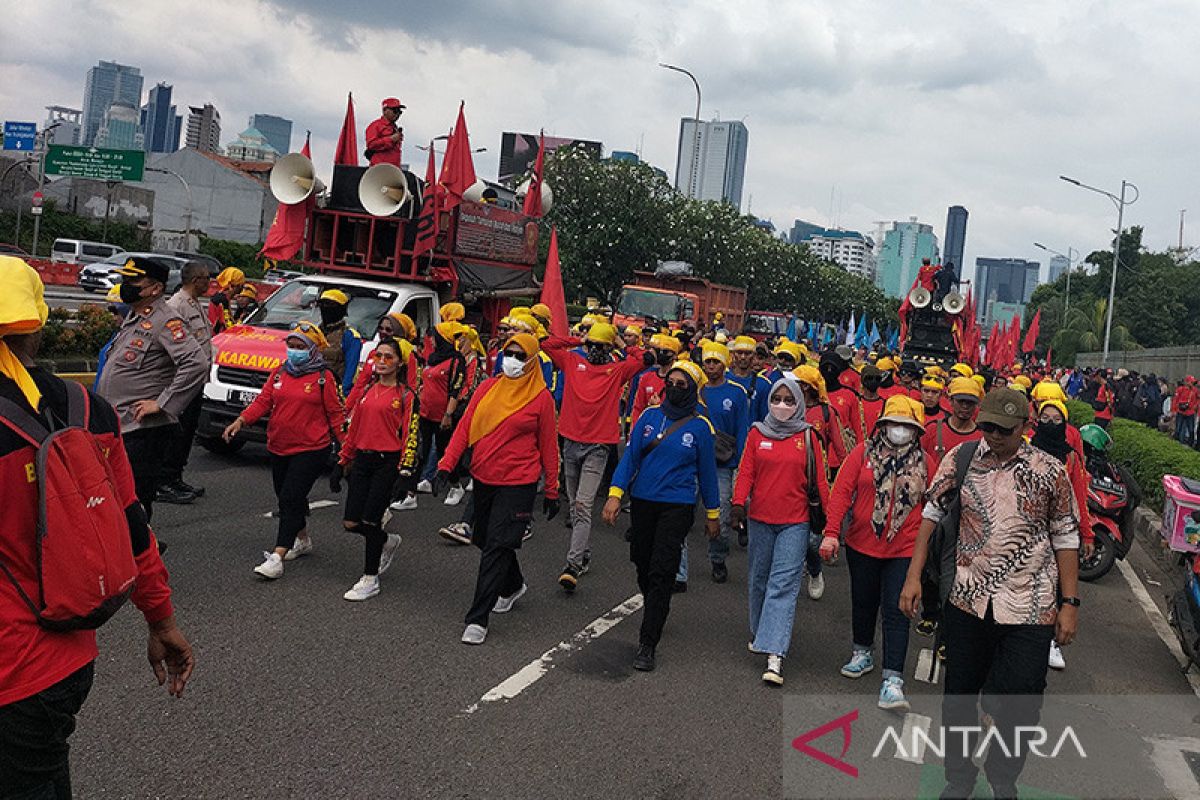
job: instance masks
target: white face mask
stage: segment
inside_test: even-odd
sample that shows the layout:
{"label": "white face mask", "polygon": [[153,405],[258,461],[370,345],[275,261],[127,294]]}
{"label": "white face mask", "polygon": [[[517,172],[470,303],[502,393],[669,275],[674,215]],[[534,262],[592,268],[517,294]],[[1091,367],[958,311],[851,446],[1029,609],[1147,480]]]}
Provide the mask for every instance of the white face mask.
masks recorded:
{"label": "white face mask", "polygon": [[916,432],[910,427],[906,425],[894,424],[888,426],[886,430],[886,434],[889,440],[893,445],[902,446],[909,444],[914,439]]}
{"label": "white face mask", "polygon": [[514,379],[519,377],[524,373],[527,362],[523,361],[508,355],[502,357],[501,366],[501,370],[506,377]]}
{"label": "white face mask", "polygon": [[797,413],[798,407],[795,405],[789,405],[779,402],[771,401],[769,407],[770,414],[779,421],[784,422],[791,419]]}

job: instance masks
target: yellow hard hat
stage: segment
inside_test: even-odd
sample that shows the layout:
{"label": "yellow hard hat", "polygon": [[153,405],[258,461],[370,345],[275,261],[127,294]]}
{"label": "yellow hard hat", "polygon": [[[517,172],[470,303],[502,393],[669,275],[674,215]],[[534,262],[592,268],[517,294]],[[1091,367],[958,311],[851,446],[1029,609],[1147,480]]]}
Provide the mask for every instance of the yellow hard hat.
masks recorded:
{"label": "yellow hard hat", "polygon": [[350,302],[349,296],[344,292],[338,289],[327,289],[319,295],[319,300],[327,300],[344,306]]}
{"label": "yellow hard hat", "polygon": [[591,326],[585,337],[585,341],[610,345],[615,345],[618,337],[616,328],[608,322],[597,322]]}

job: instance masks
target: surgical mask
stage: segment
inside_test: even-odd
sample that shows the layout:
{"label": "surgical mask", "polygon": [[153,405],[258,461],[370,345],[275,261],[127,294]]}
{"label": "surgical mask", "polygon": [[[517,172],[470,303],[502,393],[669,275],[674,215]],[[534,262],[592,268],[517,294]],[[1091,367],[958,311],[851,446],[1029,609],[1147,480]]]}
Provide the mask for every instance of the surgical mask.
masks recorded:
{"label": "surgical mask", "polygon": [[909,444],[915,437],[915,431],[907,425],[894,424],[887,427],[886,434],[889,440],[893,445],[902,446]]}
{"label": "surgical mask", "polygon": [[612,362],[606,345],[595,343],[588,343],[587,348],[587,360],[594,365],[603,365]]}
{"label": "surgical mask", "polygon": [[311,358],[311,351],[306,348],[293,348],[289,347],[287,350],[287,361],[294,367],[301,367]]}
{"label": "surgical mask", "polygon": [[137,303],[142,297],[142,288],[123,281],[119,286],[119,294],[121,301],[129,305]]}
{"label": "surgical mask", "polygon": [[511,356],[505,355],[501,361],[501,370],[506,377],[514,379],[520,377],[524,372],[527,362],[521,360]]}
{"label": "surgical mask", "polygon": [[769,407],[769,413],[776,419],[782,422],[789,420],[797,413],[797,405],[790,405],[780,402],[771,401]]}

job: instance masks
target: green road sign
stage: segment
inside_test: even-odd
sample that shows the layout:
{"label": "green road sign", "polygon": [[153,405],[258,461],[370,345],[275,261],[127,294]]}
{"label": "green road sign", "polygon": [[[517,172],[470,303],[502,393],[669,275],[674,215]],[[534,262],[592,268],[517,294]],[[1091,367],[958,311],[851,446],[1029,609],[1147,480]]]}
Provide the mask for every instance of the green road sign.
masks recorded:
{"label": "green road sign", "polygon": [[140,150],[125,150],[59,145],[51,145],[46,156],[45,173],[110,181],[141,181],[144,175],[145,153]]}

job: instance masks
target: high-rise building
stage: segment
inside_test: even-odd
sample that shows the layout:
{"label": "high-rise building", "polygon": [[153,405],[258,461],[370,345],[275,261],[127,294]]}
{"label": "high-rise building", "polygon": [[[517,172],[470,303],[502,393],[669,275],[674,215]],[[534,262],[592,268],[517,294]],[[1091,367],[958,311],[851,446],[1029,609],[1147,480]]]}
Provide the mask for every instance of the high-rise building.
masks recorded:
{"label": "high-rise building", "polygon": [[[870,238],[857,231],[838,229],[828,229],[817,226],[808,226],[814,229],[805,232],[802,238],[792,243],[806,245],[813,254],[834,262],[844,270],[869,280],[873,279],[875,270],[874,243]],[[796,231],[795,224],[792,230],[794,235]]]}
{"label": "high-rise building", "polygon": [[1053,283],[1059,279],[1067,270],[1070,263],[1068,257],[1061,255],[1053,255],[1048,262],[1048,282]]}
{"label": "high-rise building", "polygon": [[186,146],[203,152],[220,153],[220,115],[215,107],[210,103],[200,107],[189,107],[190,112],[187,121]]}
{"label": "high-rise building", "polygon": [[141,114],[145,152],[161,153],[172,152],[178,149],[178,138],[179,124],[176,106],[171,103],[173,87],[169,84],[160,82],[149,91],[146,104],[141,107]]}
{"label": "high-rise building", "polygon": [[968,212],[965,207],[956,205],[949,207],[945,231],[943,259],[943,263],[952,263],[956,273],[961,279],[962,273],[966,232],[968,219]]}
{"label": "high-rise building", "polygon": [[743,188],[748,139],[748,130],[741,121],[720,121],[702,122],[684,117],[681,121],[674,187],[692,199],[725,201],[740,209]]}
{"label": "high-rise building", "polygon": [[927,258],[934,262],[938,261],[938,241],[932,226],[918,222],[916,217],[912,217],[906,222],[894,222],[891,229],[885,233],[875,271],[875,283],[888,296],[900,298],[907,294],[916,278],[923,259]]}
{"label": "high-rise building", "polygon": [[252,114],[248,122],[248,128],[255,129],[261,133],[277,154],[284,155],[291,152],[292,120],[269,114]]}
{"label": "high-rise building", "polygon": [[82,110],[53,105],[45,107],[48,113],[42,129],[49,129],[51,125],[58,124],[48,135],[48,143],[59,145],[78,145],[81,131]]}
{"label": "high-rise building", "polygon": [[143,148],[139,109],[134,106],[121,102],[113,102],[108,107],[102,119],[93,143],[95,147],[101,148],[130,150]]}
{"label": "high-rise building", "polygon": [[823,226],[797,219],[795,220],[788,236],[788,240],[791,244],[796,245],[803,243],[812,235],[825,230]]}
{"label": "high-rise building", "polygon": [[139,68],[111,62],[100,61],[97,66],[90,69],[87,74],[83,99],[81,136],[79,143],[86,146],[92,145],[99,130],[104,114],[112,103],[119,102],[137,109],[141,106],[143,79]]}
{"label": "high-rise building", "polygon": [[1040,263],[1016,258],[981,258],[976,259],[975,296],[980,319],[984,327],[990,326],[994,321],[1006,321],[1014,306],[1023,306],[1029,302],[1038,283]]}
{"label": "high-rise building", "polygon": [[225,147],[225,154],[229,159],[237,161],[264,162],[275,162],[282,154],[278,153],[263,134],[255,128],[251,127],[240,133],[237,139]]}

